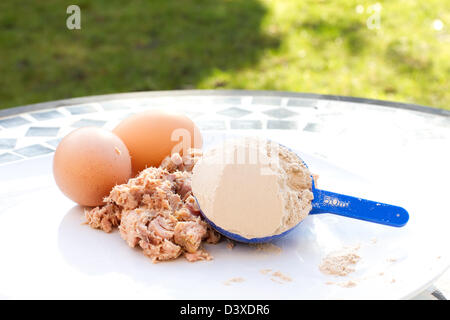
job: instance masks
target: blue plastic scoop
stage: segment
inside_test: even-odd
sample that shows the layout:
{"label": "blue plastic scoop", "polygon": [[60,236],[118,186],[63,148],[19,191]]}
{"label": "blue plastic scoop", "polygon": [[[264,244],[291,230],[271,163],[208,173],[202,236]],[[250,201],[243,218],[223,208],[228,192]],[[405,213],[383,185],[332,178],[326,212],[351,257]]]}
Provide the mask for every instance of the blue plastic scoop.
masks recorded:
{"label": "blue plastic scoop", "polygon": [[[354,197],[315,188],[314,179],[312,185],[312,190],[314,197],[312,204],[312,209],[309,214],[316,214],[329,213],[380,224],[396,227],[402,227],[409,221],[409,214],[405,209],[401,207]],[[240,242],[251,243],[259,243],[268,242],[282,237],[294,229],[298,224],[290,229],[280,234],[257,238],[248,239],[238,234],[230,232],[218,226],[208,219],[202,210],[201,213],[208,223],[219,232],[229,238]],[[300,160],[307,166],[305,162],[299,157]]]}

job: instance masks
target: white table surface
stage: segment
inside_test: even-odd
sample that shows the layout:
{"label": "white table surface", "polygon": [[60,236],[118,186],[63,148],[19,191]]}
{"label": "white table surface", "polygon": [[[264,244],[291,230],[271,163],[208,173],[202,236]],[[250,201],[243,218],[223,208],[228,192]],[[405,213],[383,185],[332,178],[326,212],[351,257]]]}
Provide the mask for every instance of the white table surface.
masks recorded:
{"label": "white table surface", "polygon": [[[403,165],[394,159],[389,158],[389,154],[399,152],[406,154],[413,149],[422,148],[424,156],[429,151],[441,150],[442,162],[437,162],[436,166],[441,166],[442,176],[435,179],[449,177],[449,165],[450,139],[450,116],[447,112],[427,109],[416,106],[381,102],[370,100],[270,92],[224,91],[210,92],[192,91],[174,93],[170,92],[130,94],[92,97],[84,99],[65,100],[0,111],[0,166],[31,159],[53,153],[61,138],[74,129],[85,126],[95,126],[111,129],[123,118],[133,113],[152,108],[166,108],[186,114],[194,120],[202,131],[229,132],[247,130],[260,130],[270,135],[288,131],[306,141],[304,147],[314,155],[351,167],[356,172],[367,169],[368,164],[366,159],[370,158],[380,163],[379,169],[385,166],[395,167]],[[446,271],[434,284],[413,299],[444,299],[450,295],[450,272]],[[450,213],[448,207],[443,209],[446,213]],[[377,176],[377,170],[373,170],[373,174]]]}

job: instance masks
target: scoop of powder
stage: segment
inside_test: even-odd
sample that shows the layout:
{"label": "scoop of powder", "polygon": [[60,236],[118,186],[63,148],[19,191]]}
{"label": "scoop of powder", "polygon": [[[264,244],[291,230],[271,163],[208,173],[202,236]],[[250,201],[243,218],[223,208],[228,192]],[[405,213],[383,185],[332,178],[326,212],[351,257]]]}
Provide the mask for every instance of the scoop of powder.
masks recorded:
{"label": "scoop of powder", "polygon": [[294,226],[307,216],[311,209],[311,202],[313,198],[311,173],[296,154],[284,147],[276,143],[256,138],[245,138],[234,140],[230,140],[206,152],[193,169],[192,184],[192,190],[204,214],[215,224],[224,229],[247,238],[264,237],[279,234]]}

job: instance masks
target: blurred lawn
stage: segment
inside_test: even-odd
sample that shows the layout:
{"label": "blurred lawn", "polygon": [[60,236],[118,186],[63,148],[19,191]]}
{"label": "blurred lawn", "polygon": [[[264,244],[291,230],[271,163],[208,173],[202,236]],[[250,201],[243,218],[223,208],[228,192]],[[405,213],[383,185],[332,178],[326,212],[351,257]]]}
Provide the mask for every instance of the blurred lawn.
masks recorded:
{"label": "blurred lawn", "polygon": [[[381,5],[379,29],[369,29],[365,21],[374,13],[368,11],[377,1],[342,0],[338,1],[302,0],[153,0],[149,1],[85,0],[70,1],[52,0],[0,0],[0,109],[19,105],[80,96],[146,90],[185,89],[197,88],[282,90],[354,96],[417,103],[450,110],[450,1],[437,0],[379,1]],[[74,3],[81,7],[81,30],[67,30],[66,25],[66,7]]]}

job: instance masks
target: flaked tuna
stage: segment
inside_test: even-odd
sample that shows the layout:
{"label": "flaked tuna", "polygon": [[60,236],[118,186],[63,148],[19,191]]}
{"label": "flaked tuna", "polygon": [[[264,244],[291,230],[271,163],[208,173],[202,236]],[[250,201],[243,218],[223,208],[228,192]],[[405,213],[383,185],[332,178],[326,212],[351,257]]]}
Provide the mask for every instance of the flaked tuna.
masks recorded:
{"label": "flaked tuna", "polygon": [[85,211],[86,221],[91,227],[110,232],[117,226],[121,236],[130,247],[140,247],[145,255],[151,258],[155,262],[174,259],[182,255],[189,261],[211,260],[209,253],[202,248],[202,242],[217,243],[220,239],[220,235],[209,226],[200,215],[200,210],[192,194],[191,185],[191,170],[201,154],[198,150],[192,150],[185,156],[174,155],[165,159],[159,168],[148,168],[144,170],[136,177],[129,180],[127,184],[118,185],[113,188],[110,194],[105,200],[104,206]]}

